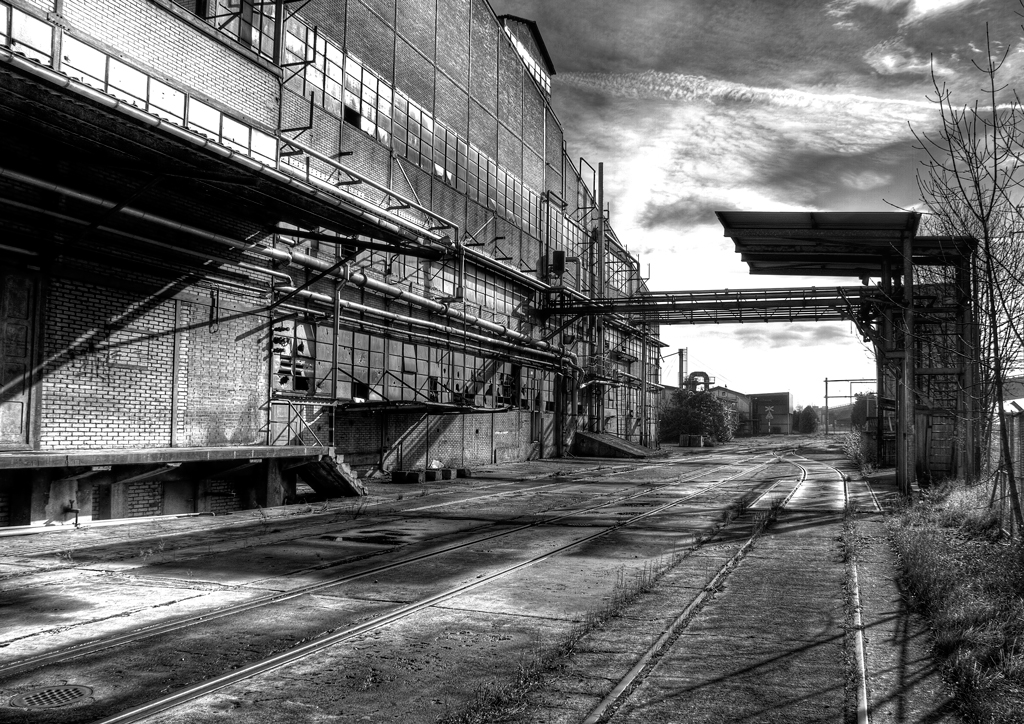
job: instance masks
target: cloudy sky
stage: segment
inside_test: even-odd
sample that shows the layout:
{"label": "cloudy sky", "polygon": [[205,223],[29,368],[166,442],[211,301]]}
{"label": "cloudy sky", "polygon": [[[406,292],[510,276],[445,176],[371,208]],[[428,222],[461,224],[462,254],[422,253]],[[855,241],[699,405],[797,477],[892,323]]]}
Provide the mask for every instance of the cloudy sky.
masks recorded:
{"label": "cloudy sky", "polygon": [[[909,209],[918,202],[914,178],[920,163],[908,123],[921,133],[936,127],[930,65],[963,103],[977,99],[981,78],[970,64],[985,58],[985,24],[989,21],[995,49],[1012,46],[1003,77],[1024,78],[1024,39],[1016,0],[577,0],[491,0],[495,10],[536,20],[554,61],[553,104],[565,128],[570,155],[605,163],[606,199],[611,199],[611,222],[621,240],[651,268],[651,290],[818,286],[859,283],[850,279],[750,276],[714,216],[715,210],[892,210],[890,203]],[[846,323],[662,327],[666,356],[681,347],[689,348],[689,369],[708,371],[718,382],[747,393],[791,390],[798,405],[823,404],[824,379],[866,378],[875,375],[871,353]],[[674,355],[663,363],[664,379],[674,384],[679,366]]]}

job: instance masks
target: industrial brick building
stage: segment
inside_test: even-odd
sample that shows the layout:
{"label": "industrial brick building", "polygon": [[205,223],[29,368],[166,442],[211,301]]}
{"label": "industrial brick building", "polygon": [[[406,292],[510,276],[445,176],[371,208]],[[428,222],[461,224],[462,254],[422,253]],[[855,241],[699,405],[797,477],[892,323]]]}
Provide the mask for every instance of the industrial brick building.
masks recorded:
{"label": "industrial brick building", "polygon": [[288,500],[298,474],[314,485],[338,473],[330,462],[340,458],[360,472],[421,469],[433,461],[455,468],[568,453],[578,432],[607,433],[644,445],[656,439],[659,330],[612,314],[574,315],[559,310],[568,301],[629,297],[645,290],[639,264],[607,223],[600,170],[570,155],[550,102],[553,66],[534,22],[495,14],[485,0],[275,0],[0,0],[0,118],[7,141],[0,169],[3,391],[0,407],[0,525],[50,524],[115,517],[227,511]]}

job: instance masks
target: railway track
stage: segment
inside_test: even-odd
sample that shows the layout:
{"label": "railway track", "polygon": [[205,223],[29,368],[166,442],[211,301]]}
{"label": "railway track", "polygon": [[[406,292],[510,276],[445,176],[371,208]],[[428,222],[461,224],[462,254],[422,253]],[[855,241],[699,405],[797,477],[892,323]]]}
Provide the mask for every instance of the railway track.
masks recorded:
{"label": "railway track", "polygon": [[[754,531],[713,575],[707,584],[671,622],[653,644],[639,656],[636,662],[615,684],[609,693],[582,718],[582,724],[605,724],[635,720],[616,716],[630,697],[654,674],[661,661],[673,647],[679,645],[680,637],[692,620],[708,606],[713,605],[714,596],[749,552],[764,530],[760,529]],[[849,603],[852,610],[854,640],[853,644],[856,687],[855,716],[858,724],[869,724],[868,678],[856,558],[854,554],[849,561]],[[844,513],[853,510],[855,501],[850,489],[850,477],[836,467],[797,456],[786,459],[800,470],[799,480],[785,491],[783,496],[772,504],[782,510],[790,503],[807,481],[810,467],[817,466],[828,468],[842,481],[842,501]],[[785,487],[785,481],[777,481],[755,499],[752,505],[756,506],[770,496],[776,488]],[[874,493],[865,482],[869,512],[878,512],[882,510]]]}
{"label": "railway track", "polygon": [[[82,645],[70,647],[0,665],[0,682],[12,676],[55,663],[65,663],[84,656],[118,646],[123,646],[156,636],[181,630],[192,626],[226,617],[252,612],[261,608],[281,603],[360,579],[370,577],[469,547],[513,535],[535,527],[554,524],[569,518],[586,514],[652,494],[668,487],[717,473],[727,466],[722,465],[709,471],[697,472],[670,483],[623,496],[598,504],[518,525],[510,529],[473,538],[425,552],[409,556],[364,570],[340,575],[318,583],[299,587],[286,592],[267,596],[233,606],[226,606],[183,619],[154,626],[145,627],[116,636]],[[750,470],[745,470],[706,488],[683,497],[674,504],[692,499]],[[395,552],[400,546],[373,552],[375,557]],[[416,512],[434,507],[425,506],[404,512]],[[643,513],[632,520],[640,520],[648,515]]]}
{"label": "railway track", "polygon": [[[409,617],[427,608],[488,585],[515,572],[580,548],[598,539],[712,493],[727,484],[762,468],[775,458],[763,455],[764,460],[742,463],[725,463],[675,476],[669,481],[592,505],[541,518],[514,527],[411,555],[362,570],[340,574],[329,579],[234,606],[228,606],[196,616],[143,628],[73,647],[19,660],[0,667],[0,685],[8,690],[29,672],[37,679],[49,669],[61,669],[115,649],[162,637],[166,639],[187,629],[229,617],[256,612],[362,579],[369,579],[403,567],[413,566],[539,528],[563,525],[570,519],[597,513],[615,506],[667,493],[672,487],[710,477],[718,478],[698,488],[615,522],[587,535],[580,536],[462,584],[431,594],[360,623],[342,627],[256,661],[247,663],[221,676],[210,677],[182,688],[165,697],[132,706],[123,711],[109,715],[103,721],[138,721],[242,680],[305,658],[314,657],[317,653]],[[668,470],[679,463],[670,461],[633,468]],[[409,514],[446,505],[442,503],[408,508],[402,513]],[[505,491],[476,497],[475,500],[514,493]],[[628,471],[610,471],[609,476],[623,474]]]}

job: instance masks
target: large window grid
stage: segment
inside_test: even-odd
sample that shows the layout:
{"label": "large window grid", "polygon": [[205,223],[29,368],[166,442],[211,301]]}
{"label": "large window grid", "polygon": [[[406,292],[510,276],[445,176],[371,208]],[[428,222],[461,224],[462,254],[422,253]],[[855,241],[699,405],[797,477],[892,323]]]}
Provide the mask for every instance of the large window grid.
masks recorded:
{"label": "large window grid", "polygon": [[52,63],[53,28],[48,24],[16,8],[0,2],[0,43],[13,51],[47,66]]}
{"label": "large window grid", "polygon": [[316,351],[316,327],[311,323],[286,319],[278,322],[274,325],[272,338],[275,376],[275,390],[311,394],[315,389]]}
{"label": "large window grid", "polygon": [[274,51],[275,2],[253,0],[196,0],[196,12],[208,22],[243,45],[273,61]]}
{"label": "large window grid", "polygon": [[484,272],[466,271],[464,296],[466,303],[473,304],[497,314],[502,314],[510,316],[521,311],[526,302],[526,298],[522,293],[517,291],[515,284],[497,276]]}
{"label": "large window grid", "polygon": [[526,186],[516,177],[433,118],[429,112],[366,69],[360,61],[319,35],[294,17],[286,23],[284,62],[287,66],[303,67],[288,80],[288,85],[306,97],[312,95],[315,103],[394,150],[396,154],[534,235],[539,236],[539,194]]}
{"label": "large window grid", "polygon": [[225,114],[210,105],[196,99],[64,33],[62,41],[60,71],[69,77],[99,90],[179,126],[183,126],[223,145],[253,158],[267,165],[276,165],[277,143],[275,138]]}
{"label": "large window grid", "polygon": [[341,329],[338,340],[338,380],[337,399],[359,402],[375,401],[435,403],[493,409],[512,407],[550,411],[554,410],[555,390],[553,374],[488,355],[482,355],[432,344],[399,340],[349,329]]}
{"label": "large window grid", "polygon": [[548,95],[551,91],[551,83],[550,76],[544,71],[526,48],[513,33],[511,29],[506,26],[505,31],[508,37],[531,75]]}

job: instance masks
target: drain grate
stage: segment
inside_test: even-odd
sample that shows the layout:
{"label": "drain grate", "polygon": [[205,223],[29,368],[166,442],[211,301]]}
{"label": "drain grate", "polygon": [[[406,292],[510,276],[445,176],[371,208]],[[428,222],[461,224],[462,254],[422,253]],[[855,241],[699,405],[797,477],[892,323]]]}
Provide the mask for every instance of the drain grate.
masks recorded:
{"label": "drain grate", "polygon": [[14,707],[31,708],[50,708],[64,706],[90,696],[93,690],[89,687],[76,685],[68,685],[38,689],[15,697],[10,700],[10,705]]}

